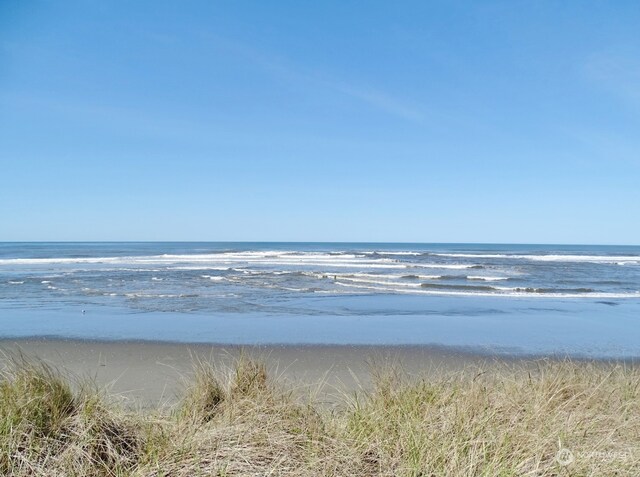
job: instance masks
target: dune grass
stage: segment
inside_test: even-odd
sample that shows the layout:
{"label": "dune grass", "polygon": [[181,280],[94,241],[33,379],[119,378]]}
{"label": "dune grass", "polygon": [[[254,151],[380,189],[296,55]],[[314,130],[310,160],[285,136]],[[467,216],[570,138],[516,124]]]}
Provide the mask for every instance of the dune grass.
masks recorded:
{"label": "dune grass", "polygon": [[619,365],[543,361],[534,366],[491,365],[487,369],[427,378],[409,377],[398,368],[374,368],[374,388],[340,396],[338,406],[325,406],[268,376],[265,365],[243,356],[232,369],[217,369],[214,363],[195,361],[193,376],[179,404],[169,409],[137,411],[122,407],[106,393],[89,384],[70,379],[40,361],[18,357],[7,362],[0,378],[0,475],[27,476],[409,476],[640,476],[640,370]]}

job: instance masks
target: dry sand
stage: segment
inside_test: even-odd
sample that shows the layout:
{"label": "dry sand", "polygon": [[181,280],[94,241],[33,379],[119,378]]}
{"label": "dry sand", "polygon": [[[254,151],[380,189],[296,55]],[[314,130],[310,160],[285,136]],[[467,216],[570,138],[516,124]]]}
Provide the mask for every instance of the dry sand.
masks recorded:
{"label": "dry sand", "polygon": [[111,393],[122,397],[134,405],[146,407],[169,404],[175,401],[191,371],[194,359],[211,360],[222,367],[228,366],[243,352],[264,361],[273,375],[298,387],[301,391],[318,392],[330,399],[331,394],[347,393],[371,385],[371,364],[397,363],[410,373],[434,373],[448,372],[490,365],[493,358],[456,349],[433,346],[343,346],[329,345],[245,346],[132,341],[119,341],[115,342],[50,339],[0,339],[0,347],[5,359],[17,353],[39,358],[62,371],[80,379],[88,378],[93,380],[101,387],[107,387]]}
{"label": "dry sand", "polygon": [[[174,403],[179,396],[193,368],[194,359],[209,360],[224,369],[228,368],[241,353],[245,353],[266,363],[272,376],[290,384],[302,393],[315,393],[317,399],[330,402],[343,395],[371,385],[371,370],[387,364],[397,364],[410,374],[433,375],[463,371],[478,373],[498,365],[536,366],[536,357],[494,356],[457,348],[437,346],[290,345],[247,346],[214,344],[196,344],[144,341],[97,341],[36,338],[30,339],[0,339],[0,362],[21,353],[29,357],[37,357],[80,382],[87,378],[93,380],[99,387],[109,389],[109,394],[119,396],[129,405],[137,407],[154,407]],[[636,360],[625,360],[627,364],[636,365]]]}

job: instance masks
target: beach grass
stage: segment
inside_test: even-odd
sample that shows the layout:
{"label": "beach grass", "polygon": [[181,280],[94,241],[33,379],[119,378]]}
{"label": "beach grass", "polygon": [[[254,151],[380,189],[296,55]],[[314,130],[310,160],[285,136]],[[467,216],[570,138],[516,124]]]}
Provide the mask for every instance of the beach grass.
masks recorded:
{"label": "beach grass", "polygon": [[501,364],[432,376],[410,376],[397,366],[374,366],[372,388],[341,392],[330,405],[270,376],[263,363],[242,355],[230,369],[207,361],[194,361],[194,370],[177,405],[151,410],[133,409],[89,382],[67,376],[41,361],[15,356],[6,361],[0,380],[0,475],[21,476],[402,476],[640,476],[640,371],[630,365],[544,360],[526,366]]}

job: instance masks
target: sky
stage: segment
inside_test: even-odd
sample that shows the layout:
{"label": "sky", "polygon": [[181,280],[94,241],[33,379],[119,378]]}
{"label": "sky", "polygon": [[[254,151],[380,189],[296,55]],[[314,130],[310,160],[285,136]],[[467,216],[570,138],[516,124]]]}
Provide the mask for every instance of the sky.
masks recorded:
{"label": "sky", "polygon": [[321,1],[204,1],[0,0],[0,241],[133,240],[443,242],[640,244],[640,3],[631,1]]}

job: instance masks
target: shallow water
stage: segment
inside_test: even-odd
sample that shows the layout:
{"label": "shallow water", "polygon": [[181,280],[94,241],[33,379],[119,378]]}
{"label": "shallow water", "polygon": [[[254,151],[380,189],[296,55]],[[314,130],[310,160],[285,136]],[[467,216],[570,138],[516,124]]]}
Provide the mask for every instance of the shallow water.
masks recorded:
{"label": "shallow water", "polygon": [[4,336],[55,335],[65,337],[259,343],[365,343],[412,344],[431,343],[530,353],[563,353],[605,356],[640,356],[640,247],[417,244],[161,243],[0,243],[0,333]]}

